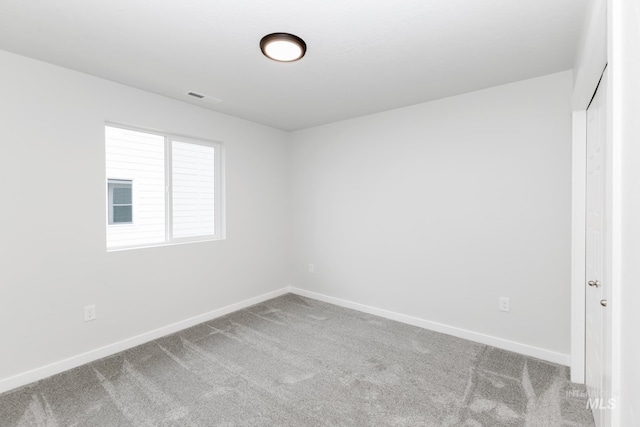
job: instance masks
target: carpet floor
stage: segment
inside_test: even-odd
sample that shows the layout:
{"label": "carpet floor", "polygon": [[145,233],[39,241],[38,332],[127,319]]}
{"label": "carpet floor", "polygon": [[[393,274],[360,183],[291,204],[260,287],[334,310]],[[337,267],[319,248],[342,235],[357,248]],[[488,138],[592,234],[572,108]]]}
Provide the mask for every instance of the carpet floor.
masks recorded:
{"label": "carpet floor", "polygon": [[0,395],[0,426],[7,426],[182,426],[560,426],[593,426],[584,387],[568,381],[568,368],[499,349],[294,295],[288,294]]}

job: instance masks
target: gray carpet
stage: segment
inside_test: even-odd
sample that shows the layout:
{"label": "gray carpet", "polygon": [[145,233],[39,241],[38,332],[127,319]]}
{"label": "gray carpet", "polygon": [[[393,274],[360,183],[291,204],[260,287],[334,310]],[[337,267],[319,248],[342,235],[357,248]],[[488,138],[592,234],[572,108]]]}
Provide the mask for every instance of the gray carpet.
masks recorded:
{"label": "gray carpet", "polygon": [[405,426],[591,426],[593,422],[582,387],[568,382],[568,368],[468,341],[289,294],[237,312],[44,380],[0,396],[0,426]]}

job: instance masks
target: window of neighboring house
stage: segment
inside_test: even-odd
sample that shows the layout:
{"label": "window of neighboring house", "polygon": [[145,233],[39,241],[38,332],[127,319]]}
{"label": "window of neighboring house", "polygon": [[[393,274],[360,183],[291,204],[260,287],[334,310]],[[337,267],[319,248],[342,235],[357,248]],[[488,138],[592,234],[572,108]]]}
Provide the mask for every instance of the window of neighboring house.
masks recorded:
{"label": "window of neighboring house", "polygon": [[221,154],[221,144],[217,143],[108,125],[105,129],[108,222],[107,227],[107,249],[149,246],[194,241],[222,239]]}
{"label": "window of neighboring house", "polygon": [[132,188],[132,181],[128,180],[108,179],[108,195],[109,217],[109,224],[133,224]]}

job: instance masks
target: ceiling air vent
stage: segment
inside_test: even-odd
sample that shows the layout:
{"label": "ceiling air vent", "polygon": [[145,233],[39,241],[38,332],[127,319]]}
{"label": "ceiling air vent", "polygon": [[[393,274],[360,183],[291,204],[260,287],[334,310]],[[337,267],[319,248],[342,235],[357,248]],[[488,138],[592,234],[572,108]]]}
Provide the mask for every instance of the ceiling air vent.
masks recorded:
{"label": "ceiling air vent", "polygon": [[188,92],[187,95],[197,98],[203,101],[208,103],[215,104],[222,102],[222,99],[207,95],[198,93],[196,92]]}

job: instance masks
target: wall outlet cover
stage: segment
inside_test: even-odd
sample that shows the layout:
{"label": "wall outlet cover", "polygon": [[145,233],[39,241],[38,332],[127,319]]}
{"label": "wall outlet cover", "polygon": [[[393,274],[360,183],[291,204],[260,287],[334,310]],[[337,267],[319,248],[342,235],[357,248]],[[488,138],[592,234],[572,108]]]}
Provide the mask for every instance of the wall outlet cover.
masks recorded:
{"label": "wall outlet cover", "polygon": [[506,297],[500,297],[499,300],[499,309],[500,311],[509,312],[510,310],[510,299]]}
{"label": "wall outlet cover", "polygon": [[89,305],[84,307],[84,320],[85,322],[95,320],[96,318],[96,306],[94,305]]}

